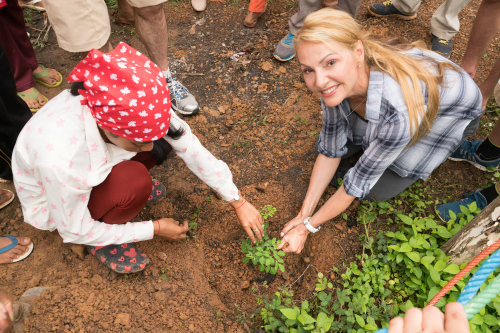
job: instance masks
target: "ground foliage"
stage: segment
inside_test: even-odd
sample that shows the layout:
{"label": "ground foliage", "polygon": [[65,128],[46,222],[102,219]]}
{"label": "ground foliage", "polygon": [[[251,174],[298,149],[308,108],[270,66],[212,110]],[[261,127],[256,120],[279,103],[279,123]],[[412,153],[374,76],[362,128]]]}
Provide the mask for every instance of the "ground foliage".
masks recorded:
{"label": "ground foliage", "polygon": [[[271,239],[267,233],[263,237],[261,241],[257,241],[253,247],[249,239],[242,240],[241,251],[246,254],[242,260],[245,264],[251,261],[254,265],[258,265],[259,271],[269,273],[275,275],[279,270],[285,273],[284,260],[281,258],[285,256],[285,252],[281,250],[276,250],[281,241],[274,238]],[[265,205],[260,209],[260,213],[264,221],[275,214],[276,208],[270,205]],[[265,233],[269,225],[266,221],[263,226]]]}
{"label": "ground foliage", "polygon": [[[346,264],[341,268],[334,267],[330,279],[318,272],[318,282],[312,296],[307,300],[299,301],[293,300],[294,293],[290,286],[286,286],[271,296],[261,295],[257,296],[259,306],[254,315],[260,320],[263,328],[269,332],[373,332],[382,327],[387,327],[390,319],[404,314],[407,309],[414,307],[424,307],[459,270],[466,265],[446,264],[447,257],[439,247],[443,244],[480,212],[475,203],[463,208],[459,215],[452,214],[452,219],[446,224],[439,221],[435,215],[427,213],[432,201],[426,200],[431,197],[426,194],[426,189],[419,183],[403,193],[391,202],[362,203],[358,210],[358,223],[364,223],[366,234],[361,237],[363,253],[357,256],[358,261]],[[485,308],[470,321],[471,332],[499,332],[500,297],[497,297]],[[470,272],[443,298],[436,305],[443,310],[446,303],[456,301],[461,291],[471,276]],[[372,231],[372,223],[382,218],[398,223],[397,231]],[[403,201],[409,202],[409,207],[415,207],[412,212],[402,212],[394,208]],[[487,282],[493,280],[493,274]]]}

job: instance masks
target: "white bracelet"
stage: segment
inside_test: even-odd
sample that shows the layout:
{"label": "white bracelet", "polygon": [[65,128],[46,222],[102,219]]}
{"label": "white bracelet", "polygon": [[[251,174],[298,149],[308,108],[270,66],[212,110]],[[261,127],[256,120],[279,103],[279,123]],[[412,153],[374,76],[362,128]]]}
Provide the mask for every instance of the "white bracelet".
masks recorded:
{"label": "white bracelet", "polygon": [[321,228],[321,226],[319,226],[316,228],[315,228],[309,223],[310,217],[307,217],[303,222],[306,227],[311,233],[315,233],[319,231]]}

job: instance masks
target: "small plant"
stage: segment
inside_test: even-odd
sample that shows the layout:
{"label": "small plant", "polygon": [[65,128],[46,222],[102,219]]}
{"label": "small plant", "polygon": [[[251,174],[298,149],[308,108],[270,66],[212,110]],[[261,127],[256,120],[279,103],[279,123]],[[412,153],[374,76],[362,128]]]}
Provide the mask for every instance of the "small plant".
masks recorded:
{"label": "small plant", "polygon": [[221,321],[225,320],[223,319],[221,311],[217,311],[216,314],[217,321],[223,322]]}
{"label": "small plant", "polygon": [[185,239],[183,239],[183,242],[187,242],[189,239],[190,238],[194,238],[196,237],[196,233],[195,230],[197,229],[198,225],[197,220],[200,210],[200,209],[198,206],[191,216],[190,220],[188,222],[188,229],[189,227],[188,233]]}
{"label": "small plant", "polygon": [[297,124],[301,125],[305,125],[307,122],[307,120],[303,118],[302,119],[300,115],[296,115],[297,123]]}
{"label": "small plant", "polygon": [[[262,238],[262,241],[258,241],[253,247],[250,240],[243,240],[241,247],[242,253],[246,254],[242,261],[245,263],[252,261],[253,265],[258,265],[259,270],[262,272],[270,273],[274,275],[277,273],[278,269],[285,273],[284,261],[281,257],[285,256],[285,252],[280,250],[278,252],[277,248],[281,241],[275,238],[271,239],[266,233]],[[266,220],[274,215],[276,211],[276,208],[270,205],[266,205],[261,208],[260,213],[263,219]],[[263,227],[265,233],[268,226],[268,223],[264,223]]]}
{"label": "small plant", "polygon": [[253,147],[253,144],[251,140],[243,140],[239,138],[238,138],[234,144],[234,147],[237,148],[246,148],[248,149]]}

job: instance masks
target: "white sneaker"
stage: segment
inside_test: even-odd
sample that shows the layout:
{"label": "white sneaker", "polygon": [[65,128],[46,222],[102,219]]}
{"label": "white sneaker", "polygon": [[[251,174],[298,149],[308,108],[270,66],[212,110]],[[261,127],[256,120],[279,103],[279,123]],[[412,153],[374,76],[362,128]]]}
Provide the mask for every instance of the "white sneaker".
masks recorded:
{"label": "white sneaker", "polygon": [[184,115],[193,115],[199,112],[199,106],[194,96],[189,92],[187,88],[182,85],[174,76],[169,79],[167,79],[167,83],[171,99],[171,105],[173,109]]}
{"label": "white sneaker", "polygon": [[207,4],[207,0],[191,0],[192,8],[193,6],[194,10],[200,12],[205,10]]}

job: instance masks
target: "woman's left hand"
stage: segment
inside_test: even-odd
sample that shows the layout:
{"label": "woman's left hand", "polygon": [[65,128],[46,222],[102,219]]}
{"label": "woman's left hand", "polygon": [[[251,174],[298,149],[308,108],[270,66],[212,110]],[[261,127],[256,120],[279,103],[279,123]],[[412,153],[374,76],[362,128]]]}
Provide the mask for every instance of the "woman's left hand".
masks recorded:
{"label": "woman's left hand", "polygon": [[[241,205],[241,203],[239,202],[234,201],[231,203],[233,207],[238,208],[236,211],[236,214],[240,223],[250,238],[253,244],[256,242],[256,236],[258,240],[262,240],[262,236],[264,236],[263,223],[262,217],[256,208],[248,201]],[[244,202],[245,199],[241,198],[239,201]]]}
{"label": "woman's left hand", "polygon": [[[280,245],[278,246],[278,250],[282,249],[285,253],[295,253],[299,254],[303,250],[307,237],[310,232],[303,223],[296,224],[292,229],[288,230],[288,231],[282,239]],[[286,243],[289,245],[285,247]]]}

